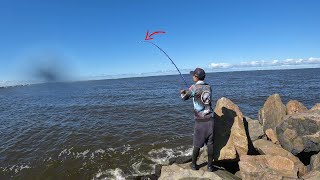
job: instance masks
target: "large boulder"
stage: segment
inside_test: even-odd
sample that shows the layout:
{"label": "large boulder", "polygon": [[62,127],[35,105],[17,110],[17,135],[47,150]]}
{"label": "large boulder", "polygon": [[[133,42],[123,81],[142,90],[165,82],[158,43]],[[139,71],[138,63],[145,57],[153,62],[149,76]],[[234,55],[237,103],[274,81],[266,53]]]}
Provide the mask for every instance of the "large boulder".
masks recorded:
{"label": "large boulder", "polygon": [[249,133],[248,133],[252,142],[256,140],[261,138],[264,134],[263,128],[261,124],[260,124],[258,120],[254,120],[248,117],[245,117],[246,120],[248,124],[248,129]]}
{"label": "large boulder", "polygon": [[279,140],[282,147],[295,155],[301,152],[310,152],[314,151],[316,152],[320,151],[320,110],[314,110],[316,111],[311,111],[304,113],[288,115],[285,119],[276,129],[277,136]]}
{"label": "large boulder", "polygon": [[320,168],[320,151],[319,153],[312,156],[311,155],[310,164],[311,170],[317,169]]}
{"label": "large boulder", "polygon": [[296,100],[291,100],[287,103],[286,107],[286,111],[287,115],[293,114],[295,113],[299,113],[306,112],[308,110],[303,104]]}
{"label": "large boulder", "polygon": [[217,170],[213,172],[211,172],[207,171],[206,166],[202,166],[199,170],[192,170],[190,167],[190,163],[186,163],[184,164],[174,164],[167,166],[162,166],[161,173],[161,177],[160,175],[159,180],[210,180],[221,180],[223,179],[238,180],[239,178],[232,174],[224,170]]}
{"label": "large boulder", "polygon": [[264,131],[270,128],[275,129],[276,126],[282,122],[286,114],[286,108],[284,104],[282,102],[279,94],[274,94],[270,96],[269,96],[264,105],[260,110],[258,115],[259,119],[259,122],[263,125]]}
{"label": "large boulder", "polygon": [[260,154],[263,155],[280,156],[285,157],[289,159],[293,162],[295,170],[299,173],[299,177],[300,176],[304,175],[307,171],[307,167],[295,156],[291,153],[281,147],[281,146],[273,144],[272,142],[265,140],[261,139],[254,142],[253,145]]}
{"label": "large boulder", "polygon": [[243,121],[243,117],[242,113],[237,105],[230,100],[224,97],[222,97],[217,101],[216,106],[214,110],[215,114],[215,130],[214,147],[215,145],[214,151],[215,159],[222,160],[235,160],[242,156],[247,154],[248,150],[248,141],[245,130]]}
{"label": "large boulder", "polygon": [[304,180],[319,180],[320,178],[320,168],[313,170],[308,173],[301,178]]}
{"label": "large boulder", "polygon": [[181,164],[174,164],[167,166],[162,166],[161,173],[161,177],[160,175],[159,180],[177,180],[186,178],[199,179],[201,178],[206,179],[217,179],[217,180],[221,179],[221,180],[223,179],[214,173],[211,173],[207,171],[201,169],[197,171],[192,170],[188,165],[190,166],[190,163],[186,163],[189,165]]}
{"label": "large boulder", "polygon": [[312,110],[320,110],[320,103],[318,103],[314,105],[311,109]]}
{"label": "large boulder", "polygon": [[286,157],[281,156],[263,155],[253,156],[245,155],[240,158],[239,166],[240,168],[240,172],[241,178],[246,180],[267,179],[277,179],[281,180],[285,178],[298,178],[297,174],[298,172],[293,161],[290,159]]}

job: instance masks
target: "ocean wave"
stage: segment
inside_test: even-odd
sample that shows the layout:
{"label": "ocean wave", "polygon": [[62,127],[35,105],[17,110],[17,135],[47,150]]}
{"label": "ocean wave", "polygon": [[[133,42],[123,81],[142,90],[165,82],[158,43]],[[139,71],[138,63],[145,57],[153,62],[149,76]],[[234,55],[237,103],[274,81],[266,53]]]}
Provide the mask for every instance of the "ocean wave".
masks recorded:
{"label": "ocean wave", "polygon": [[[75,151],[73,147],[64,149],[59,153],[58,158],[62,159],[73,158],[78,159],[80,158],[85,159],[90,158],[88,159],[92,160],[96,157],[107,156],[112,156],[112,155],[116,150],[113,148],[102,149],[92,150],[87,149],[79,152]],[[125,145],[122,147],[121,154],[124,154],[132,149],[130,145]],[[47,161],[51,160],[53,158],[50,157]]]}
{"label": "ocean wave", "polygon": [[99,170],[92,179],[93,180],[124,180],[127,178],[124,175],[123,171],[119,168],[115,168],[117,169],[110,169],[103,171],[100,169]]}
{"label": "ocean wave", "polygon": [[158,164],[165,165],[166,165],[169,163],[169,159],[175,157],[184,156],[188,156],[192,154],[192,147],[186,149],[182,146],[181,146],[174,149],[169,148],[165,148],[163,147],[159,149],[152,149],[152,150],[148,152],[148,158],[152,161]]}

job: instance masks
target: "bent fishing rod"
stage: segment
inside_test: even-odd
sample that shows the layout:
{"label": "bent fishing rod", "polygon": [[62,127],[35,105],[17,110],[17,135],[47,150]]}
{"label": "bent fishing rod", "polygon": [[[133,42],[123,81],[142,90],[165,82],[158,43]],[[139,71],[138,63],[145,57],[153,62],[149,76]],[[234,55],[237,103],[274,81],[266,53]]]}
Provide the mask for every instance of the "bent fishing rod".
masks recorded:
{"label": "bent fishing rod", "polygon": [[144,41],[142,42],[146,42],[150,43],[156,47],[166,55],[167,57],[175,67],[179,73],[184,82],[187,89],[189,89],[189,88],[188,84],[180,71],[174,62],[170,57],[164,50],[154,43],[150,41]]}

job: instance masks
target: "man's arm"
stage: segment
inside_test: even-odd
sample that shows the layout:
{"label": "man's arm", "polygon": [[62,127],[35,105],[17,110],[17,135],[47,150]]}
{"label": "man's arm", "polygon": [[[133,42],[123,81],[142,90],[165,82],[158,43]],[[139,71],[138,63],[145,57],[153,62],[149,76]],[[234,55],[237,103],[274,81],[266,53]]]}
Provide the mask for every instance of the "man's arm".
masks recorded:
{"label": "man's arm", "polygon": [[188,89],[190,90],[181,90],[180,94],[181,92],[181,97],[183,100],[187,100],[193,97],[194,97],[194,89],[193,85]]}

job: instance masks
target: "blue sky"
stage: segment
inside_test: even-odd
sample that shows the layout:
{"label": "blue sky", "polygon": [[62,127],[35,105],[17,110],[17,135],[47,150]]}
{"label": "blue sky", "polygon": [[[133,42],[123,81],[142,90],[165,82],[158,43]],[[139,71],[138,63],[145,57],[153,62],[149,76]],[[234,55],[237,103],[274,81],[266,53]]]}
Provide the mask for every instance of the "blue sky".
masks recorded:
{"label": "blue sky", "polygon": [[273,69],[292,67],[320,67],[320,22],[320,2],[316,0],[303,1],[299,0],[250,0],[239,1],[231,0],[193,1],[179,0],[175,1],[109,0],[45,0],[1,0],[0,5],[0,80],[26,80],[32,78],[36,71],[40,69],[55,69],[54,73],[59,73],[69,77],[81,79],[101,77],[108,75],[134,74],[166,71],[176,73],[174,67],[159,50],[147,43],[142,43],[147,30],[152,31],[162,30],[168,32],[163,35],[155,35],[153,41],[165,50],[177,64],[179,68],[187,70],[202,67],[209,71],[244,69],[260,69],[266,67]]}

